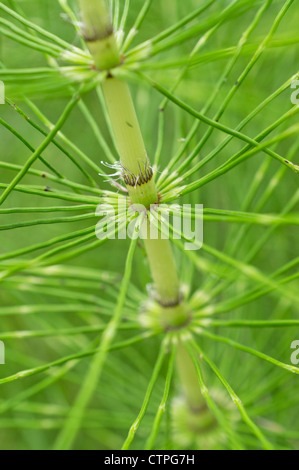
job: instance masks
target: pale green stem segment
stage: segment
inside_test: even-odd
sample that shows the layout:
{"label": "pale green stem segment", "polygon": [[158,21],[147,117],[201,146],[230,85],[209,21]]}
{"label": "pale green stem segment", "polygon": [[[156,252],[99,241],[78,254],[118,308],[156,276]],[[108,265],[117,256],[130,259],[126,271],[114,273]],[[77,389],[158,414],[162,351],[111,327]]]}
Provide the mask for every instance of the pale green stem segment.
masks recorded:
{"label": "pale green stem segment", "polygon": [[79,4],[81,12],[82,21],[84,25],[83,34],[84,38],[95,61],[96,68],[103,70],[108,70],[119,65],[121,61],[120,55],[115,38],[111,21],[106,3],[106,0],[79,0]]}
{"label": "pale green stem segment", "polygon": [[159,300],[162,305],[169,306],[172,304],[177,305],[180,300],[180,287],[177,270],[169,240],[153,239],[148,238],[144,240],[152,275],[156,285],[160,299]]}
{"label": "pale green stem segment", "polygon": [[[146,150],[132,98],[127,83],[111,75],[113,71],[109,70],[106,79],[103,83],[103,92],[106,102],[120,158],[120,173],[126,184],[132,204],[138,209],[138,204],[149,210],[151,205],[159,204],[159,197],[155,183],[153,172]],[[186,322],[186,315],[176,311],[181,300],[180,285],[171,246],[169,240],[151,239],[149,232],[149,221],[145,219],[143,229],[145,245],[154,282],[154,288],[157,300],[166,308],[169,319],[173,316],[172,326],[177,326]],[[114,46],[110,48],[110,53],[103,49],[103,40],[108,41],[116,46],[115,38],[112,28],[105,0],[79,0],[84,26],[84,34],[98,68],[112,69],[120,63],[119,52],[115,52]],[[96,40],[91,42],[91,38]]]}
{"label": "pale green stem segment", "polygon": [[[79,0],[85,27],[85,37],[97,68],[107,70],[108,74],[102,85],[105,99],[117,147],[120,157],[120,165],[119,170],[127,188],[132,203],[138,210],[138,205],[142,205],[147,210],[152,206],[159,203],[159,197],[155,183],[153,171],[146,150],[135,109],[128,85],[125,81],[113,77],[112,69],[120,64],[121,60],[104,0]],[[174,328],[183,326],[187,323],[189,314],[185,304],[181,299],[180,284],[171,245],[169,239],[154,239],[150,237],[150,224],[148,216],[144,221],[142,229],[145,246],[154,283],[154,295],[161,305],[162,321],[165,326]],[[177,357],[179,372],[190,409],[201,410],[205,407],[198,383],[195,369],[183,345],[180,345]],[[133,427],[124,448],[125,448],[136,431]]]}
{"label": "pale green stem segment", "polygon": [[[103,84],[103,90],[121,162],[121,173],[127,187],[132,204],[139,210],[148,209],[159,202],[159,198],[149,160],[128,85],[123,81],[116,78],[107,78]],[[154,283],[154,288],[157,299],[163,306],[170,307],[177,306],[180,302],[180,285],[174,258],[169,240],[163,239],[152,239],[150,232],[150,225],[147,218],[143,226],[144,241]],[[179,318],[174,314],[177,323]],[[187,320],[184,316],[183,323]]]}
{"label": "pale green stem segment", "polygon": [[114,134],[121,160],[122,176],[126,184],[133,204],[139,204],[148,208],[152,205],[158,203],[158,195],[153,176],[153,171],[150,165],[134,106],[128,85],[123,81],[116,78],[107,78],[103,83],[103,90]]}
{"label": "pale green stem segment", "polygon": [[[121,161],[121,173],[127,188],[133,205],[140,210],[149,209],[151,205],[158,204],[159,198],[149,160],[128,85],[123,81],[116,78],[107,78],[103,84],[103,90],[113,130]],[[150,234],[149,221],[145,220],[143,225],[144,241],[154,283],[155,292],[160,303],[167,306],[177,305],[180,300],[180,286],[174,259],[169,240],[152,239]]]}
{"label": "pale green stem segment", "polygon": [[[194,366],[193,362],[187,349],[182,341],[179,341],[177,349],[177,360],[176,358],[178,372],[182,386],[183,393],[186,398],[190,411],[196,415],[201,415],[209,410],[208,409],[206,402],[201,393],[198,381],[198,374]],[[211,420],[211,425],[214,421],[213,414],[207,413]]]}

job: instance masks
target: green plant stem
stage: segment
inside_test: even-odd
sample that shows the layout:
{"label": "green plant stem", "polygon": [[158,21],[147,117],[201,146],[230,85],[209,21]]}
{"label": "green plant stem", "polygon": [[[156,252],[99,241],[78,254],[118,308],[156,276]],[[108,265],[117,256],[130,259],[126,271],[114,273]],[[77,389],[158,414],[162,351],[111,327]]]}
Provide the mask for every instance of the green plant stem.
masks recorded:
{"label": "green plant stem", "polygon": [[[120,172],[126,184],[132,204],[138,210],[148,209],[159,202],[159,198],[153,175],[153,171],[150,165],[128,84],[123,81],[115,78],[107,78],[103,84],[103,90],[116,142],[120,156],[121,164]],[[143,225],[144,242],[154,283],[155,292],[160,303],[165,306],[180,304],[180,285],[174,258],[169,240],[151,239],[150,234],[149,220],[145,219]]]}
{"label": "green plant stem", "polygon": [[121,161],[121,168],[122,175],[125,181],[133,204],[139,204],[148,208],[152,204],[158,203],[158,195],[146,150],[128,85],[124,81],[114,78],[107,78],[103,83],[103,91],[106,102],[117,146]]}
{"label": "green plant stem", "polygon": [[[102,84],[103,94],[106,102],[111,125],[120,157],[120,166],[115,165],[118,174],[124,179],[132,204],[137,210],[145,212],[148,216],[151,206],[159,204],[159,195],[155,183],[153,171],[146,150],[131,94],[127,82],[113,77],[113,70],[109,70],[107,77]],[[142,230],[144,242],[154,284],[154,295],[160,304],[163,317],[162,321],[165,326],[177,328],[185,325],[188,320],[188,310],[181,298],[180,283],[170,241],[159,236],[156,240],[150,236],[150,217],[145,217],[143,223]],[[205,403],[201,394],[194,366],[182,343],[177,355],[177,366],[184,388],[185,396],[191,411],[206,409]],[[99,48],[90,49],[98,66],[102,51],[100,45]],[[98,12],[95,8],[91,16],[94,22]],[[81,9],[87,1],[80,0]],[[82,12],[85,22],[90,20]],[[92,8],[93,1],[89,1],[89,8]],[[98,2],[103,6],[104,2]],[[97,25],[100,27],[100,20]],[[120,64],[115,62],[115,66]]]}
{"label": "green plant stem", "polygon": [[198,375],[191,358],[189,353],[185,346],[183,341],[180,341],[177,348],[177,368],[181,383],[183,392],[191,412],[199,415],[203,412],[207,410],[206,401],[203,399],[198,382]]}
{"label": "green plant stem", "polygon": [[106,4],[106,0],[79,0],[79,4],[81,11],[82,18],[84,26],[83,34],[84,38],[95,61],[95,66],[99,69],[108,70],[120,64],[121,60],[108,11]]}
{"label": "green plant stem", "polygon": [[[153,176],[153,172],[149,161],[129,88],[126,82],[112,77],[110,71],[108,77],[103,83],[103,91],[120,157],[121,163],[119,170],[126,184],[133,205],[141,205],[147,209],[160,201]],[[145,244],[157,294],[164,304],[175,304],[179,302],[180,296],[179,281],[171,248],[168,240],[151,240],[147,237]],[[93,41],[92,48],[89,40],[89,46],[97,67],[108,69],[119,65],[114,49],[109,50],[111,58],[107,58],[107,53],[103,53],[102,40],[107,37],[112,43],[115,39],[109,20],[108,12],[104,0],[97,1],[87,0],[79,0],[82,15],[84,23],[84,36],[88,38],[101,38],[101,40]],[[144,231],[148,230],[144,221]]]}
{"label": "green plant stem", "polygon": [[155,282],[156,290],[157,290],[162,304],[168,305],[172,303],[176,304],[179,303],[180,291],[180,286],[175,262],[170,244],[168,240],[154,239],[148,239],[144,240],[147,254],[152,275]]}

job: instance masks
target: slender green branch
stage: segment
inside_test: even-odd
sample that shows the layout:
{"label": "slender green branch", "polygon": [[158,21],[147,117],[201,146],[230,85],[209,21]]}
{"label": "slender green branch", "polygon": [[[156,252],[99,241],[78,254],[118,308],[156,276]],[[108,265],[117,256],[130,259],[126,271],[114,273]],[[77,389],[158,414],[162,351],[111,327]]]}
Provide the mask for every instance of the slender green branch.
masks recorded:
{"label": "slender green branch", "polygon": [[203,352],[199,345],[194,341],[192,343],[194,347],[208,364],[222,383],[228,392],[233,402],[239,410],[240,413],[244,421],[260,441],[262,444],[264,449],[269,450],[274,450],[273,446],[265,437],[257,425],[252,421],[247,412],[242,402],[227,381],[220,372],[214,363],[214,362],[209,359],[207,355]]}
{"label": "slender green branch", "polygon": [[[38,367],[18,372],[10,376],[0,379],[0,385],[13,382],[22,379],[38,374],[48,371],[50,369],[69,363],[73,363],[73,361],[93,356],[99,352],[100,348],[95,348],[93,349],[89,349],[85,351],[67,356],[61,358],[55,361],[50,362]],[[147,332],[140,335],[136,336],[124,341],[112,345],[108,348],[107,352],[114,351],[131,346],[152,337],[157,336],[157,333],[150,332],[150,333]]]}
{"label": "slender green branch", "polygon": [[154,445],[159,432],[161,421],[165,413],[168,400],[173,373],[176,351],[175,345],[173,345],[172,350],[169,361],[163,396],[154,420],[152,429],[151,433],[149,437],[145,449],[150,450],[154,448]]}
{"label": "slender green branch", "polygon": [[35,161],[40,157],[40,155],[47,147],[50,144],[57,133],[63,125],[68,117],[80,98],[80,94],[75,94],[63,112],[57,123],[54,127],[50,132],[46,138],[27,161],[22,168],[22,169],[5,190],[0,197],[0,204],[1,206],[11,192],[16,186],[27,172]]}
{"label": "slender green branch", "polygon": [[155,385],[158,379],[159,374],[164,360],[167,353],[167,349],[168,341],[165,339],[162,343],[158,357],[156,361],[155,367],[152,374],[145,396],[141,409],[136,419],[130,428],[128,435],[123,445],[122,450],[128,450],[132,443],[136,433],[145,414],[148,407],[151,396]]}
{"label": "slender green branch", "polygon": [[109,348],[117,332],[120,322],[128,288],[132,270],[132,264],[137,240],[132,240],[126,263],[125,271],[117,304],[112,318],[105,328],[100,341],[99,350],[91,364],[85,380],[67,419],[64,426],[59,435],[53,448],[66,450],[71,448],[79,430],[85,409],[95,390],[102,372]]}
{"label": "slender green branch", "polygon": [[240,350],[261,359],[270,363],[278,367],[298,375],[299,373],[299,368],[282,362],[270,356],[252,348],[239,343],[229,338],[218,335],[213,334],[202,328],[198,334],[208,337],[210,339],[220,342]]}

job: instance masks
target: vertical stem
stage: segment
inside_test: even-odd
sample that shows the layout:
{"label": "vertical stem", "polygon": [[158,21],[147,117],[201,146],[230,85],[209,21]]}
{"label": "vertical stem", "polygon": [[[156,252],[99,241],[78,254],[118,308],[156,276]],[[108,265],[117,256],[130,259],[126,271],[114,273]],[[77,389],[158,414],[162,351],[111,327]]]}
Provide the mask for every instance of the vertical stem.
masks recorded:
{"label": "vertical stem", "polygon": [[121,61],[120,53],[119,53],[110,18],[106,3],[106,0],[79,0],[79,4],[81,13],[82,21],[84,25],[83,30],[83,35],[95,62],[95,66],[99,69],[107,70],[119,65]]}
{"label": "vertical stem", "polygon": [[[127,83],[122,80],[113,77],[113,68],[120,64],[121,60],[117,47],[106,5],[104,0],[79,0],[85,26],[84,35],[94,59],[97,68],[107,70],[107,76],[102,85],[105,98],[120,158],[122,175],[129,193],[130,198],[133,205],[142,205],[144,210],[149,210],[151,205],[159,204],[159,197],[155,183],[153,171],[146,150],[135,109]],[[144,242],[154,283],[155,295],[160,304],[166,326],[179,327],[185,324],[188,319],[188,311],[184,302],[181,302],[180,284],[170,241],[165,239],[150,239],[149,221],[146,217],[143,228]],[[186,397],[190,410],[201,410],[204,406],[194,366],[182,342],[177,353],[177,365]]]}
{"label": "vertical stem", "polygon": [[[103,91],[112,125],[121,161],[122,175],[127,187],[133,206],[141,205],[143,210],[149,209],[151,205],[158,204],[159,198],[148,156],[146,150],[128,85],[124,81],[109,77],[103,83]],[[174,258],[169,240],[155,239],[150,238],[149,220],[145,220],[143,230],[145,246],[150,266],[157,298],[162,305],[169,306],[177,305],[180,301],[180,286]]]}
{"label": "vertical stem", "polygon": [[216,422],[215,417],[211,412],[204,397],[203,397],[199,383],[198,375],[192,359],[182,339],[179,341],[177,349],[176,364],[184,398],[188,407],[189,412],[186,417],[192,431],[196,435],[202,434],[204,436],[214,429],[217,423]]}
{"label": "vertical stem", "polygon": [[124,81],[114,78],[107,78],[102,85],[105,98],[121,161],[122,169],[122,176],[125,182],[133,204],[139,204],[149,208],[151,204],[158,204],[158,195],[153,176],[153,171],[150,165],[134,106],[128,85]]}
{"label": "vertical stem", "polygon": [[190,409],[194,413],[202,413],[200,412],[207,408],[205,402],[201,394],[198,380],[198,376],[192,360],[184,344],[180,341],[178,345],[177,352],[177,368],[182,386],[183,392]]}
{"label": "vertical stem", "polygon": [[[172,304],[177,305],[180,300],[180,285],[177,270],[175,263],[174,258],[169,240],[161,239],[151,239],[149,238],[144,240],[146,250],[148,257],[152,275],[156,283],[159,287],[158,291],[160,303],[163,305],[168,306]],[[167,264],[164,263],[167,259]]]}
{"label": "vertical stem", "polygon": [[[120,157],[122,176],[126,184],[132,204],[138,209],[138,205],[142,205],[144,210],[149,210],[151,205],[158,204],[159,198],[154,179],[153,171],[146,150],[135,109],[127,83],[112,76],[111,69],[119,65],[121,60],[115,39],[105,0],[79,0],[84,27],[83,34],[95,61],[95,66],[100,69],[108,70],[107,77],[103,83],[103,91],[107,106]],[[143,229],[145,246],[147,252],[157,298],[164,305],[177,305],[180,301],[180,286],[174,259],[169,240],[152,240],[149,235],[149,221],[145,220]]]}

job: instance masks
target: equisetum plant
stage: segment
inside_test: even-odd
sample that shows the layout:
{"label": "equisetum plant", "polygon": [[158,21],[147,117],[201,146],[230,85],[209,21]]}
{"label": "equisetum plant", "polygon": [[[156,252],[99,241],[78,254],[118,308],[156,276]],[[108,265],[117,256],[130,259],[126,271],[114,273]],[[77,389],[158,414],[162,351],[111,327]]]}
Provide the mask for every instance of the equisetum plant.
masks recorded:
{"label": "equisetum plant", "polygon": [[2,324],[0,335],[6,364],[0,365],[0,428],[2,448],[49,449],[295,449],[299,447],[298,416],[298,315],[296,236],[298,192],[298,101],[295,83],[299,84],[297,23],[298,5],[292,0],[213,0],[201,1],[77,0],[18,2],[11,0],[0,4],[1,65],[0,74],[6,101],[0,108],[1,140],[0,223],[0,312]]}

